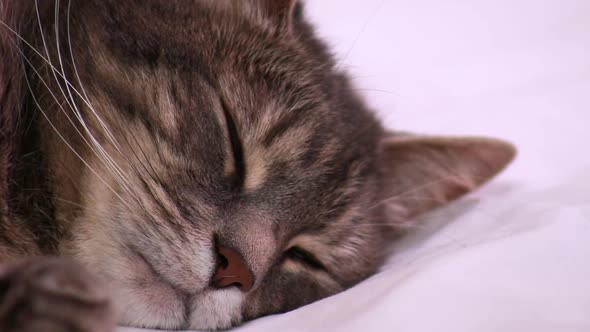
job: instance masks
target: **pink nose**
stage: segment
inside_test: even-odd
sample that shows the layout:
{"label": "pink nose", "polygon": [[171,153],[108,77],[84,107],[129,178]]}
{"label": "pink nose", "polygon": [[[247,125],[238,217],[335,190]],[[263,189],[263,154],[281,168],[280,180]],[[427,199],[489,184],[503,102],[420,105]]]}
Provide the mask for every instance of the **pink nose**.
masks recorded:
{"label": "pink nose", "polygon": [[218,247],[219,263],[216,271],[212,279],[213,286],[217,288],[224,288],[232,286],[237,286],[244,292],[248,292],[252,287],[254,283],[254,277],[240,253],[232,249],[225,247]]}

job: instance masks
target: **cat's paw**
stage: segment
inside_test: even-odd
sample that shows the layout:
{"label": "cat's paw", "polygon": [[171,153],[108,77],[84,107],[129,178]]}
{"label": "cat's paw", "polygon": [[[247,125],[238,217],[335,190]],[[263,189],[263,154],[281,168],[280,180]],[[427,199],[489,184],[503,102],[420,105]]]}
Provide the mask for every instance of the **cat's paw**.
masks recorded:
{"label": "cat's paw", "polygon": [[7,332],[60,332],[64,331],[87,332],[110,332],[114,330],[115,318],[108,293],[97,279],[78,265],[66,260],[57,258],[39,258],[24,261],[7,266],[0,266],[0,331]]}

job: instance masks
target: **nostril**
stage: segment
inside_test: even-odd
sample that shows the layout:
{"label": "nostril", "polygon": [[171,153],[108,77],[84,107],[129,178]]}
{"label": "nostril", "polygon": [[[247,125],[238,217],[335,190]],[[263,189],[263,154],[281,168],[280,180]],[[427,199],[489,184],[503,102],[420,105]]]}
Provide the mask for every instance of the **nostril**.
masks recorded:
{"label": "nostril", "polygon": [[226,257],[220,253],[218,251],[217,256],[218,256],[217,267],[219,268],[227,268],[229,263]]}
{"label": "nostril", "polygon": [[212,285],[217,288],[226,288],[232,286],[236,286],[245,292],[249,291],[252,287],[254,283],[254,277],[247,265],[241,254],[230,248],[220,246],[218,249],[218,265],[212,279]]}

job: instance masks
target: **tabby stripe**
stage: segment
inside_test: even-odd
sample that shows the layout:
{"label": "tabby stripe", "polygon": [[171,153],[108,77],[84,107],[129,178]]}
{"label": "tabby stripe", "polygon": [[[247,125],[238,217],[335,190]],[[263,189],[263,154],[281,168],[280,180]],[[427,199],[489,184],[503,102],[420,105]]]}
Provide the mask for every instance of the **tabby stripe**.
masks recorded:
{"label": "tabby stripe", "polygon": [[267,148],[278,139],[287,132],[289,128],[296,128],[297,123],[303,121],[307,112],[302,109],[297,109],[299,110],[294,110],[288,113],[279,119],[275,125],[268,130],[262,142],[266,148]]}

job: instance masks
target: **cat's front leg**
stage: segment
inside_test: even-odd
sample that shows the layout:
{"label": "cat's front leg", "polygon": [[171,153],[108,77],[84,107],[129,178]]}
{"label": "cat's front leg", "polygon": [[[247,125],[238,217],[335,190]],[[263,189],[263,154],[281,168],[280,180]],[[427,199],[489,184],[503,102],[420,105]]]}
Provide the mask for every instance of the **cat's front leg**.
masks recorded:
{"label": "cat's front leg", "polygon": [[110,298],[107,291],[95,277],[76,264],[64,259],[44,257],[24,260],[5,266],[0,266],[0,331],[7,332],[63,332],[67,331],[84,332],[110,332],[114,330],[115,318]]}

